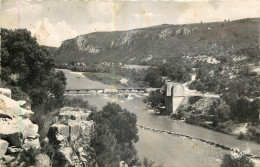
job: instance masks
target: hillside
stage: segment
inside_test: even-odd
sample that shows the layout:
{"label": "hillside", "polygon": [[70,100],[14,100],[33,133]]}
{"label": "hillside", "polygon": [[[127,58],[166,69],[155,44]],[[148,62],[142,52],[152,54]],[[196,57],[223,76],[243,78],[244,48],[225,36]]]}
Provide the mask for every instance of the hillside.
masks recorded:
{"label": "hillside", "polygon": [[108,32],[96,32],[84,35],[81,35],[75,38],[64,41],[62,43],[58,50],[53,49],[55,56],[56,63],[69,63],[70,61],[74,61],[88,64],[92,64],[93,62],[116,61],[122,62],[126,64],[144,64],[155,65],[166,60],[170,57],[180,55],[191,61],[205,59],[214,63],[221,56],[230,55],[244,49],[251,48],[259,48],[259,26],[260,18],[252,18],[233,21],[229,21],[210,23],[187,24],[183,25],[171,25],[165,24],[157,26],[145,28],[126,31]]}

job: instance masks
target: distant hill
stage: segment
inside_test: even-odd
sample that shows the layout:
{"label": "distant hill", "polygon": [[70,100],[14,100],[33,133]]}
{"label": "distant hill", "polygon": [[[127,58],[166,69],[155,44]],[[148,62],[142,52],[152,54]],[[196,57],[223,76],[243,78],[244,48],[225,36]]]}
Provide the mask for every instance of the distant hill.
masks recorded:
{"label": "distant hill", "polygon": [[141,64],[156,65],[167,60],[168,58],[179,55],[183,56],[188,61],[192,61],[192,62],[203,59],[210,61],[216,61],[222,56],[232,55],[240,50],[251,48],[259,48],[259,42],[260,18],[252,18],[248,19],[209,23],[205,23],[178,25],[171,25],[165,24],[157,26],[126,31],[106,32],[96,32],[84,35],[77,36],[76,38],[65,40],[58,49],[49,48],[50,51],[54,56],[56,63],[68,63],[72,61],[90,64],[99,61],[99,62],[112,61],[122,62],[126,64]]}
{"label": "distant hill", "polygon": [[59,48],[55,47],[47,46],[42,45],[42,47],[46,49],[50,52],[51,56],[55,56],[55,55],[57,52]]}

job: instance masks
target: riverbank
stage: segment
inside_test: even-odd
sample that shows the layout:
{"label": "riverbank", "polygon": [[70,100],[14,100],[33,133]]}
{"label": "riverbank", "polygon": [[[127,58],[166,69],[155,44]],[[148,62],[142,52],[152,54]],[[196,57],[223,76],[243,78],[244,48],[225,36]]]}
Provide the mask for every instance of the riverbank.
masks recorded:
{"label": "riverbank", "polygon": [[260,160],[260,156],[249,153],[245,151],[241,151],[238,149],[232,148],[223,144],[211,141],[206,140],[201,138],[198,138],[188,135],[177,133],[164,130],[157,129],[146,127],[142,125],[137,125],[137,127],[141,127],[140,128],[154,132],[161,133],[165,133],[176,136],[183,137],[185,140],[186,138],[189,139],[194,140],[209,144],[210,145],[217,147],[219,147],[225,150],[231,151],[237,153],[241,155],[245,155],[251,158],[258,159]]}
{"label": "riverbank", "polygon": [[[209,144],[194,140],[186,140],[181,137],[167,134],[168,133],[156,133],[139,128],[138,132],[139,140],[135,145],[137,151],[140,159],[146,157],[156,162],[155,166],[163,163],[164,167],[181,166],[196,166],[219,167],[224,154],[229,153],[229,151]],[[197,126],[192,125],[179,121],[174,121],[164,116],[159,116],[155,113],[149,110],[147,106],[143,101],[145,97],[138,95],[132,95],[125,98],[117,97],[117,95],[111,96],[104,94],[91,94],[87,95],[67,95],[73,97],[78,97],[88,101],[90,105],[95,105],[99,111],[109,102],[114,102],[138,116],[137,124],[156,129],[164,130],[168,131],[192,136],[196,138],[200,138],[217,143],[221,143],[231,148],[237,148],[242,151],[250,150],[251,154],[260,156],[260,150],[259,145],[251,142],[238,140],[233,136],[220,133]],[[105,88],[114,87],[111,85],[105,85],[98,82],[87,79],[85,76],[75,74],[68,70],[64,70],[66,75],[69,88],[74,89],[85,88],[85,89],[99,86],[100,84]],[[189,161],[187,161],[187,157],[189,157]]]}
{"label": "riverbank", "polygon": [[173,120],[182,120],[189,124],[199,126],[218,132],[236,137],[237,139],[242,140],[250,141],[255,143],[260,144],[260,126],[256,124],[250,123],[237,123],[234,121],[230,120],[225,122],[221,122],[214,126],[213,127],[213,122],[207,121],[203,121],[197,117],[196,116],[184,117],[181,119],[175,116],[172,115],[168,117],[172,119]]}

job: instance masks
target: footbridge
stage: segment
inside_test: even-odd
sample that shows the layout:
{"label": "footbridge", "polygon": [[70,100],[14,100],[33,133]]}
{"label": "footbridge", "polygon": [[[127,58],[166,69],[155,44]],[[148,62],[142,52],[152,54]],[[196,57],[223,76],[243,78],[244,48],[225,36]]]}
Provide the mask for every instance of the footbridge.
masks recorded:
{"label": "footbridge", "polygon": [[105,93],[103,94],[110,93],[148,93],[152,91],[154,91],[158,89],[161,89],[159,88],[122,88],[108,89],[92,88],[90,89],[67,89],[65,90],[65,94],[86,94],[101,93],[99,94]]}

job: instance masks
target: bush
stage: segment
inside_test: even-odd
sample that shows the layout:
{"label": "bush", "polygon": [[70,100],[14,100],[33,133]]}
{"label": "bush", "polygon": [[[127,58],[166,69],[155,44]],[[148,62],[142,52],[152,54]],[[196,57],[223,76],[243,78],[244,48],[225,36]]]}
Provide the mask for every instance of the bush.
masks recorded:
{"label": "bush", "polygon": [[243,133],[241,131],[238,137],[239,140],[242,140],[247,139],[247,136]]}
{"label": "bush", "polygon": [[199,101],[202,97],[200,96],[193,96],[189,97],[189,104],[191,104],[191,105]]}
{"label": "bush", "polygon": [[75,97],[77,98],[69,99],[64,99],[63,103],[63,107],[70,107],[77,108],[88,109],[92,111],[96,111],[96,107],[93,106],[89,104],[90,103],[86,100],[81,99],[83,98]]}
{"label": "bush", "polygon": [[230,154],[225,154],[222,161],[221,167],[253,167],[255,166],[253,162],[248,157],[244,155],[242,156],[234,157]]}

